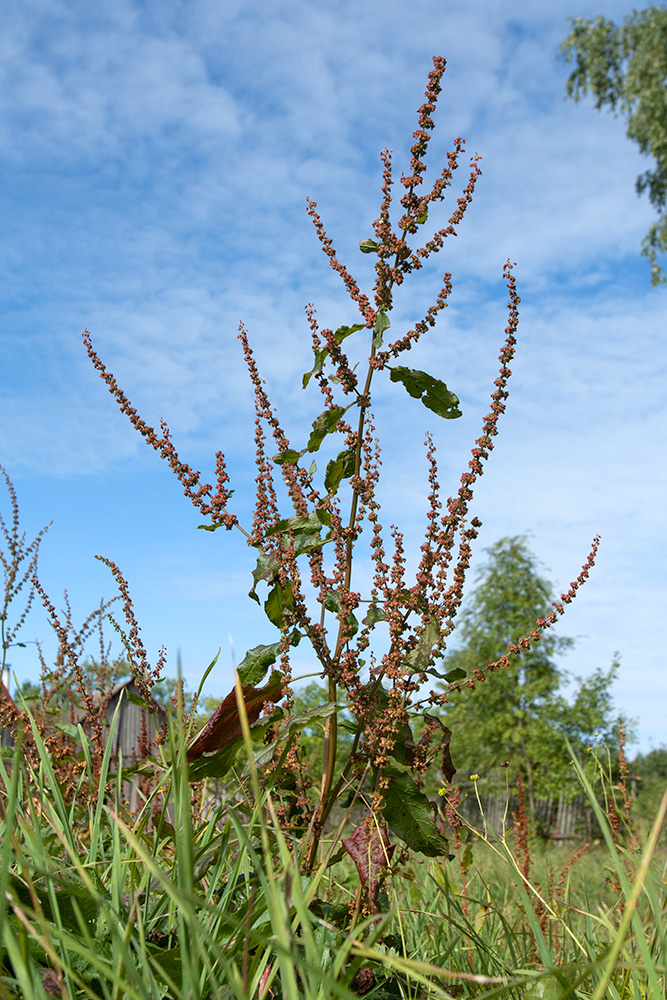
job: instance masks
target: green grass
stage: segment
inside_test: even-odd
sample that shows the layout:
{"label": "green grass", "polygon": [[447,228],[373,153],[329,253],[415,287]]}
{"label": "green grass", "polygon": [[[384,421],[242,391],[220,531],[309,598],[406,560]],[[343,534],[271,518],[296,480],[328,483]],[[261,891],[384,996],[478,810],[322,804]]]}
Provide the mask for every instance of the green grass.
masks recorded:
{"label": "green grass", "polygon": [[[202,813],[188,779],[181,726],[172,730],[164,765],[139,816],[124,813],[119,775],[112,779],[108,753],[97,778],[85,734],[80,730],[82,772],[66,794],[36,729],[37,765],[18,750],[12,761],[0,761],[1,818],[0,827],[0,999],[54,996],[108,1000],[300,998],[315,1000],[363,995],[378,998],[510,997],[645,1000],[665,996],[665,856],[657,844],[667,806],[667,795],[640,851],[616,842],[583,772],[579,776],[597,811],[603,840],[558,879],[569,852],[533,842],[530,875],[523,879],[511,837],[470,836],[471,850],[461,852],[465,873],[458,862],[414,856],[390,872],[380,898],[380,913],[362,916],[356,871],[334,836],[326,844],[320,867],[306,877],[301,872],[300,844],[284,836],[272,801],[252,763],[243,779],[246,795],[239,801]],[[105,799],[88,794],[97,781],[108,790]]]}

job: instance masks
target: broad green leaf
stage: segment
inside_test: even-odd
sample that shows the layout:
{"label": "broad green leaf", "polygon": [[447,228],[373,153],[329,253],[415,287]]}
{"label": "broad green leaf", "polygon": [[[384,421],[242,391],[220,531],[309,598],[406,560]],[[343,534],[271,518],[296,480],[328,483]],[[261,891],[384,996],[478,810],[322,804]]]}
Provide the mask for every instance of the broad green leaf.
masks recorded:
{"label": "broad green leaf", "polygon": [[287,464],[295,464],[300,458],[302,453],[291,449],[288,449],[273,456],[274,463],[278,465]]}
{"label": "broad green leaf", "polygon": [[426,204],[422,212],[416,217],[415,221],[420,225],[426,222],[428,217],[428,204]]}
{"label": "broad green leaf", "polygon": [[[8,875],[7,887],[11,893],[22,906],[32,910],[36,902],[35,895],[39,902],[44,918],[52,922],[56,921],[74,932],[77,936],[81,934],[81,918],[89,925],[93,926],[100,911],[100,905],[96,893],[101,892],[108,901],[108,893],[102,888],[96,888],[94,892],[90,887],[66,877],[52,869],[49,873],[46,885],[42,885],[33,877],[30,881],[30,889],[22,879],[13,874]],[[57,892],[57,917],[54,910],[52,893],[55,888]]]}
{"label": "broad green leaf", "polygon": [[426,623],[419,638],[417,646],[406,655],[406,663],[416,672],[423,672],[428,665],[432,650],[440,638],[440,630],[436,619],[429,619]]}
{"label": "broad green leaf", "polygon": [[56,722],[54,724],[56,728],[78,742],[80,743],[81,737],[78,726],[72,723],[62,722]]}
{"label": "broad green leaf", "polygon": [[278,561],[274,555],[265,553],[260,550],[257,560],[257,564],[253,572],[253,586],[248,595],[259,604],[260,600],[256,593],[256,586],[261,580],[271,584],[275,580],[279,565]]}
{"label": "broad green leaf", "polygon": [[307,447],[307,452],[314,452],[318,450],[324,437],[333,431],[341,418],[346,411],[346,409],[340,406],[335,406],[331,409],[327,409],[316,418],[312,425],[313,429],[310,436]]}
{"label": "broad green leaf", "polygon": [[353,475],[355,467],[356,450],[352,449],[347,449],[339,453],[336,458],[330,461],[327,466],[324,482],[325,487],[329,493],[335,494],[342,480],[348,478]]}
{"label": "broad green leaf", "polygon": [[284,533],[289,531],[303,533],[319,534],[321,529],[322,523],[316,513],[308,515],[300,515],[280,520],[266,532],[266,537],[270,537],[280,532]]}
{"label": "broad green leaf", "polygon": [[390,379],[394,382],[401,382],[412,397],[420,399],[426,407],[445,419],[453,419],[462,416],[461,412],[458,408],[459,400],[457,396],[447,388],[446,384],[424,372],[400,366],[396,366],[390,369]]}
{"label": "broad green leaf", "polygon": [[371,238],[363,239],[359,244],[359,248],[362,253],[368,254],[377,252],[379,248],[379,244]]}
{"label": "broad green leaf", "polygon": [[259,645],[249,650],[237,668],[242,684],[256,685],[263,679],[269,667],[273,665],[279,654],[280,642],[276,642],[268,645]]}
{"label": "broad green leaf", "polygon": [[202,756],[189,765],[189,780],[194,782],[209,778],[223,778],[233,766],[237,756],[243,745],[243,736],[238,736],[233,741],[214,753]]}
{"label": "broad green leaf", "polygon": [[264,608],[268,618],[276,627],[281,628],[284,623],[285,618],[285,614],[293,609],[292,583],[288,580],[283,587],[280,583],[276,583],[270,592],[264,604]]}
{"label": "broad green leaf", "polygon": [[431,667],[426,670],[427,674],[434,676],[447,681],[449,683],[461,680],[468,676],[467,672],[462,667],[457,667],[445,673],[435,667]]}
{"label": "broad green leaf", "polygon": [[262,767],[271,762],[277,750],[283,751],[287,741],[293,738],[292,734],[297,733],[316,719],[326,719],[336,711],[337,707],[336,702],[329,702],[294,716],[290,716],[281,726],[279,739],[270,744],[259,749],[254,755],[254,762],[257,767]]}
{"label": "broad green leaf", "polygon": [[[255,685],[263,679],[269,667],[275,663],[280,651],[280,641],[271,644],[259,645],[249,650],[237,669],[243,685]],[[304,635],[294,628],[289,636],[289,643],[291,647],[296,647]]]}
{"label": "broad green leaf", "polygon": [[467,676],[467,672],[463,669],[458,667],[443,675],[445,680],[451,683],[465,678]]}
{"label": "broad green leaf", "polygon": [[324,600],[324,605],[327,610],[333,613],[340,613],[341,608],[339,595],[337,591],[328,591]]}
{"label": "broad green leaf", "polygon": [[372,627],[379,621],[386,620],[386,614],[382,608],[375,606],[371,606],[366,615],[362,620],[362,624]]}
{"label": "broad green leaf", "polygon": [[382,773],[389,779],[389,784],[383,793],[385,806],[383,816],[395,835],[405,842],[411,849],[430,857],[436,857],[449,854],[449,845],[447,840],[439,831],[434,818],[435,808],[423,792],[419,790],[410,776],[389,765]]}
{"label": "broad green leaf", "polygon": [[290,533],[295,555],[297,556],[323,545],[331,540],[330,532],[324,539],[319,537],[323,523],[331,523],[330,515],[325,511],[316,511],[308,515],[295,516],[280,521],[266,532],[266,538],[279,533]]}
{"label": "broad green leaf", "polygon": [[123,695],[130,703],[139,707],[149,707],[149,703],[146,699],[139,695],[131,692],[125,689]]}

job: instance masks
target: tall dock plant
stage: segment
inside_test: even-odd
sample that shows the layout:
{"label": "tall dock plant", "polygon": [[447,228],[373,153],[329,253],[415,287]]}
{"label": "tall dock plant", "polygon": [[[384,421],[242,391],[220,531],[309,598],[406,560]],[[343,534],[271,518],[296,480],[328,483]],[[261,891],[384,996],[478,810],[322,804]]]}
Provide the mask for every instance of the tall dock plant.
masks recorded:
{"label": "tall dock plant", "polygon": [[[255,396],[256,496],[253,513],[235,510],[223,453],[216,453],[216,481],[213,486],[178,455],[164,420],[158,431],[143,421],[95,350],[88,330],[83,335],[89,357],[132,425],[170,466],[191,502],[206,519],[205,530],[240,530],[257,554],[250,593],[277,630],[276,642],[249,650],[238,669],[249,724],[268,786],[274,789],[285,831],[298,832],[299,854],[304,871],[316,867],[324,825],[338,799],[356,793],[367,808],[367,818],[342,843],[356,864],[371,911],[376,905],[379,872],[392,858],[386,827],[407,846],[433,858],[449,852],[420,784],[420,776],[435,762],[447,780],[453,776],[448,732],[429,710],[446,699],[448,689],[471,688],[541,639],[585,580],[596,554],[597,539],[579,576],[549,614],[515,642],[497,662],[478,665],[469,676],[458,670],[443,673],[441,661],[461,603],[464,583],[480,521],[469,513],[474,489],[489,456],[506,402],[517,335],[519,298],[511,262],[504,264],[508,317],[489,409],[458,487],[447,499],[441,491],[434,439],[427,433],[425,446],[428,480],[425,535],[414,579],[407,579],[404,534],[396,527],[384,530],[378,492],[381,453],[373,410],[375,388],[390,382],[443,420],[460,418],[459,398],[439,377],[401,364],[403,357],[436,323],[452,294],[452,274],[446,272],[434,301],[412,328],[395,336],[390,332],[394,293],[455,235],[471,202],[481,172],[477,153],[469,159],[468,179],[444,226],[424,236],[433,209],[448,196],[466,149],[458,137],[430,188],[425,183],[426,159],[446,62],[435,56],[413,138],[409,170],[401,175],[399,209],[392,204],[394,182],[391,151],[383,149],[381,202],[373,233],[360,241],[359,251],[376,259],[373,292],[366,294],[338,255],[312,199],[306,205],[322,249],[341,279],[355,311],[348,325],[321,329],[314,306],[305,307],[313,349],[312,367],[302,377],[302,388],[321,394],[310,428],[297,443],[289,440],[260,375],[245,326],[238,333]],[[303,640],[309,643],[326,683],[327,699],[308,715],[323,720],[323,771],[314,782],[300,754],[298,733],[305,720],[292,714],[290,651]],[[191,779],[225,775],[243,746],[243,734],[233,691],[187,748]],[[343,707],[351,714],[352,752],[339,761],[339,713]],[[358,582],[371,557],[371,585],[363,593]],[[433,678],[446,683],[445,693],[422,694]],[[331,458],[317,466],[318,452],[331,445]],[[411,727],[418,719],[422,735],[416,740]],[[360,366],[351,358],[352,350],[364,358]],[[402,395],[396,405],[416,406]],[[367,544],[365,562],[359,546]]]}

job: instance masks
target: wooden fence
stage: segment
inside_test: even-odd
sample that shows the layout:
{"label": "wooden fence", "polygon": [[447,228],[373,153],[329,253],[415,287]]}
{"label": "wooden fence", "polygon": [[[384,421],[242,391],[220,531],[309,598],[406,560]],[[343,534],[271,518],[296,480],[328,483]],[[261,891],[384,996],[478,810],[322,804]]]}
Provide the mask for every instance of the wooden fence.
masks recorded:
{"label": "wooden fence", "polygon": [[[535,801],[535,818],[531,817],[526,796],[524,800],[524,807],[530,823],[535,825],[538,833],[554,841],[564,841],[593,840],[601,835],[591,804],[584,794],[569,798],[561,794],[560,796],[551,795],[547,798]],[[480,811],[479,805],[472,786],[464,791],[464,796],[458,806],[458,813],[474,827],[482,829],[485,820],[490,833],[502,834],[512,829],[519,806],[518,796],[512,789],[508,798],[507,792],[499,793],[490,792],[479,796],[484,815]]]}

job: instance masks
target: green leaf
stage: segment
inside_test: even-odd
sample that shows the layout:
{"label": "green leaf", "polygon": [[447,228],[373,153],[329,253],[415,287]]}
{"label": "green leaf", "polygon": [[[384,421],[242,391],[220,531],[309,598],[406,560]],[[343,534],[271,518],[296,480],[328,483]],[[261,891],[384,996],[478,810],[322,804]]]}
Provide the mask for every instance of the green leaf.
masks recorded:
{"label": "green leaf", "polygon": [[[316,511],[308,515],[301,515],[281,520],[266,532],[266,537],[270,537],[278,533],[291,533],[295,555],[298,556],[319,546],[326,544],[331,538],[329,533],[324,539],[319,537],[323,523],[331,523],[330,515],[325,511]],[[275,582],[275,573],[272,581]]]}
{"label": "green leaf", "polygon": [[273,456],[274,463],[278,465],[287,464],[296,464],[303,453],[290,449],[288,449]]}
{"label": "green leaf", "polygon": [[[324,605],[327,610],[333,613],[340,614],[341,608],[339,592],[335,591],[329,591],[325,597]],[[358,622],[354,614],[348,613],[346,617],[346,622],[352,629],[352,635],[356,635],[358,631]]]}
{"label": "green leaf", "polygon": [[139,707],[149,707],[149,703],[146,699],[139,695],[133,693],[125,689],[123,695],[130,703]]}
{"label": "green leaf", "polygon": [[372,627],[378,622],[386,619],[386,614],[382,608],[375,606],[371,606],[368,611],[362,622],[362,624]]}
{"label": "green leaf", "polygon": [[384,311],[379,311],[377,314],[373,330],[374,328],[373,347],[378,348],[382,345],[383,339],[382,335],[384,331],[390,327],[390,323],[389,319]]}
{"label": "green leaf", "polygon": [[314,452],[318,450],[323,439],[334,430],[337,424],[347,409],[340,406],[335,406],[331,409],[327,409],[316,418],[312,425],[313,429],[310,436],[307,447],[307,452]]}
{"label": "green leaf", "polygon": [[272,584],[275,580],[279,566],[279,562],[273,554],[268,554],[260,550],[257,560],[257,564],[253,572],[253,586],[248,595],[258,603],[261,603],[256,593],[256,586],[261,581],[265,581]]}
{"label": "green leaf", "polygon": [[296,735],[313,721],[319,719],[326,719],[337,710],[336,702],[329,702],[289,717],[283,724],[280,730],[279,738],[272,743],[259,749],[254,755],[255,766],[262,767],[271,762],[277,750],[284,752],[287,743],[291,742]]}
{"label": "green leaf", "polygon": [[[301,386],[305,389],[309,382],[312,375],[317,375],[322,371],[326,358],[330,353],[328,348],[320,348],[314,352],[314,365],[311,371],[304,374]],[[351,326],[341,326],[335,331],[334,336],[339,344],[346,338],[359,330],[364,328],[365,324],[354,324]]]}
{"label": "green leaf", "polygon": [[[348,337],[359,330],[364,329],[365,324],[357,323],[350,326],[346,325],[343,325],[337,328],[333,335],[338,344],[340,344]],[[327,355],[329,353],[328,349],[324,351]]]}
{"label": "green leaf", "polygon": [[416,672],[423,672],[428,665],[431,654],[434,647],[440,639],[440,630],[436,619],[429,619],[426,623],[419,638],[417,646],[406,655],[406,663]]}
{"label": "green leaf", "polygon": [[278,657],[280,646],[280,641],[266,645],[259,645],[249,650],[238,667],[238,673],[242,684],[256,685],[263,679],[269,667],[273,665]]}
{"label": "green leaf", "polygon": [[417,787],[410,776],[393,767],[389,766],[384,769],[383,774],[390,779],[388,787],[383,791],[384,805],[383,816],[394,833],[413,850],[430,857],[438,857],[449,853],[449,845],[447,839],[439,832],[435,820],[435,806]]}
{"label": "green leaf", "polygon": [[415,220],[417,224],[422,224],[426,222],[428,217],[428,204],[426,204],[423,209],[420,215],[417,216]]}
{"label": "green leaf", "polygon": [[81,738],[78,726],[72,723],[62,722],[55,722],[55,727],[71,738],[79,742]]}
{"label": "green leaf", "polygon": [[424,372],[400,366],[396,366],[390,369],[390,378],[392,382],[401,382],[412,397],[421,399],[424,405],[438,415],[446,419],[453,419],[462,416],[461,412],[458,408],[459,400],[457,396],[447,388],[446,384]]}
{"label": "green leaf", "polygon": [[368,254],[377,252],[379,248],[379,244],[372,239],[368,238],[360,241],[359,246],[360,251],[365,254]]}
{"label": "green leaf", "polygon": [[467,672],[463,669],[459,667],[457,667],[443,675],[445,680],[451,683],[465,678],[467,676]]}
{"label": "green leaf", "polygon": [[293,609],[293,599],[292,592],[293,586],[291,581],[287,581],[284,586],[279,583],[276,583],[265,601],[264,608],[268,618],[276,627],[281,628],[285,620],[285,615]]}
{"label": "green leaf", "polygon": [[330,461],[327,466],[324,482],[325,487],[329,493],[335,494],[342,480],[348,478],[353,475],[355,467],[356,450],[352,449],[347,449],[339,453],[336,458]]}
{"label": "green leaf", "polygon": [[266,537],[270,537],[278,533],[284,533],[292,531],[296,533],[319,534],[321,527],[321,522],[315,513],[308,515],[300,515],[280,520],[266,531]]}
{"label": "green leaf", "polygon": [[202,756],[189,765],[189,781],[194,782],[209,778],[223,778],[233,766],[239,751],[243,746],[243,737],[240,736],[224,747],[212,754]]}
{"label": "green leaf", "polygon": [[324,362],[329,352],[327,348],[322,348],[314,352],[314,365],[311,371],[306,373],[303,375],[302,386],[305,390],[310,380],[311,376],[319,374],[322,370]]}
{"label": "green leaf", "polygon": [[[280,641],[270,644],[258,645],[248,651],[237,669],[240,678],[243,685],[255,685],[263,679],[269,667],[275,663],[280,651]],[[296,628],[289,634],[289,645],[295,648],[304,636]]]}

